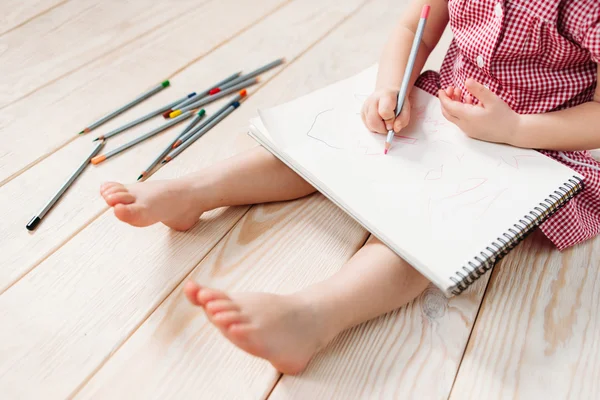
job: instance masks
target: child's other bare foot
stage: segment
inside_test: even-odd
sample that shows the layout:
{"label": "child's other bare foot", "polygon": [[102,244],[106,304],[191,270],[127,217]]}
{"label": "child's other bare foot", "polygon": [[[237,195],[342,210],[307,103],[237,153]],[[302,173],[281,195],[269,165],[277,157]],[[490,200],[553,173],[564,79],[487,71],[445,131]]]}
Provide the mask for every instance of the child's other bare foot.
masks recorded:
{"label": "child's other bare foot", "polygon": [[101,194],[108,205],[113,207],[115,216],[122,221],[137,227],[149,226],[157,222],[161,222],[173,229],[183,231],[191,228],[198,220],[204,210],[198,208],[192,198],[191,189],[184,180],[167,180],[163,181],[137,183],[127,186],[114,182],[103,183],[100,190]]}
{"label": "child's other bare foot", "polygon": [[316,352],[326,344],[330,339],[325,332],[324,321],[320,321],[318,314],[311,306],[297,297],[260,293],[243,293],[230,296],[219,290],[201,287],[192,282],[188,282],[184,289],[187,298],[192,304],[202,307],[211,323],[215,325],[228,340],[241,349],[253,355],[267,360],[279,371],[286,374],[296,374],[302,372]]}

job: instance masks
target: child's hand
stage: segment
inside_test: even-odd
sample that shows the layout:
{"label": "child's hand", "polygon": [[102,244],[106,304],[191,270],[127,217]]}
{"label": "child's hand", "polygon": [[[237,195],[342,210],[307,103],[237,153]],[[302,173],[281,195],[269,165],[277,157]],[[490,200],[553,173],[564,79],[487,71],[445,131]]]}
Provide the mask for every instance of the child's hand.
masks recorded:
{"label": "child's hand", "polygon": [[407,126],[409,122],[410,110],[410,102],[408,97],[405,99],[401,113],[395,118],[395,109],[397,102],[398,91],[390,89],[379,89],[369,96],[363,105],[361,115],[363,121],[365,125],[370,131],[385,134],[393,127],[394,131],[397,133],[403,128]]}
{"label": "child's hand", "polygon": [[485,141],[509,144],[513,144],[513,138],[519,124],[519,115],[510,108],[505,102],[484,86],[472,79],[466,80],[466,86],[470,93],[479,101],[475,106],[469,93],[465,95],[465,103],[460,102],[461,94],[460,90],[451,88],[447,91],[441,90],[438,93],[444,117],[455,124],[470,137]]}

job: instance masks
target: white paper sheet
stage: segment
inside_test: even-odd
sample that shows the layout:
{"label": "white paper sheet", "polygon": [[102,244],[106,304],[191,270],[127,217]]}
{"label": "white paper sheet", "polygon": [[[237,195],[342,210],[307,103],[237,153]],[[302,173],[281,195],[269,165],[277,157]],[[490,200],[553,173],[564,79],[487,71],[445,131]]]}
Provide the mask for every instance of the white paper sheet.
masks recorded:
{"label": "white paper sheet", "polygon": [[411,96],[412,111],[410,125],[396,138],[388,155],[383,154],[385,136],[369,132],[361,121],[360,110],[363,102],[373,89],[376,73],[375,66],[355,76],[288,103],[258,113],[263,124],[255,123],[270,142],[271,149],[373,233],[445,291],[454,283],[450,280],[459,270],[561,186],[577,175],[574,171],[535,151],[472,140],[442,116],[438,99],[418,89],[414,89]]}

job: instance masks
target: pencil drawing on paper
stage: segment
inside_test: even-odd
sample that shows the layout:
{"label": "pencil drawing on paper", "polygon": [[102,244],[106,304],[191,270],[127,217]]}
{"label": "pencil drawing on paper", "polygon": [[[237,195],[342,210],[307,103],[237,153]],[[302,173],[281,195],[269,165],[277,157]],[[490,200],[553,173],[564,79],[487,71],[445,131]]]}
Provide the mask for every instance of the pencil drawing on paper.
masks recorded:
{"label": "pencil drawing on paper", "polygon": [[424,178],[424,180],[438,180],[442,178],[444,165],[442,164],[437,168],[429,170],[426,174]]}
{"label": "pencil drawing on paper", "polygon": [[[317,113],[306,133],[306,136],[336,150],[354,151],[358,154],[373,156],[384,156],[382,150],[386,139],[385,135],[373,133],[367,130],[359,117],[352,113],[334,108],[330,108]],[[395,143],[410,145],[416,145],[418,138],[402,135],[397,135],[393,138]]]}
{"label": "pencil drawing on paper", "polygon": [[500,157],[501,160],[499,164],[500,165],[503,163],[509,166],[518,170],[520,166],[519,165],[519,159],[522,158],[533,158],[538,157],[535,155],[515,155],[511,157],[508,160],[503,157]]}

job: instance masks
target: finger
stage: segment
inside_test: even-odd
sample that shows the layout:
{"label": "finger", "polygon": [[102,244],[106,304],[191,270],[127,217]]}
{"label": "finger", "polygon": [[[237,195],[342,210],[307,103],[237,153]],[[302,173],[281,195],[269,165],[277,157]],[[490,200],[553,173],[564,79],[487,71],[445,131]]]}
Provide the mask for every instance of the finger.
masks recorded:
{"label": "finger", "polygon": [[472,105],[473,103],[473,97],[468,93],[466,93],[465,96],[465,103],[468,104]]}
{"label": "finger", "polygon": [[449,108],[454,102],[451,98],[445,91],[440,91],[438,94],[442,111],[443,112],[452,117],[455,118],[457,117],[451,113]]}
{"label": "finger", "polygon": [[397,133],[402,129],[408,126],[410,119],[410,113],[411,109],[410,102],[406,101],[403,106],[401,113],[396,118],[394,121],[393,128],[394,132]]}
{"label": "finger", "polygon": [[457,101],[461,101],[462,95],[462,93],[461,89],[455,87],[453,95],[453,100]]}
{"label": "finger", "polygon": [[445,93],[440,93],[439,97],[442,108],[447,112],[454,117],[458,119],[462,119],[467,117],[473,108],[472,106],[465,104],[461,102],[451,100]]}
{"label": "finger", "polygon": [[395,110],[397,99],[390,95],[386,95],[379,98],[378,108],[378,112],[381,119],[385,121],[386,131],[392,128],[395,115]]}
{"label": "finger", "polygon": [[366,118],[367,122],[367,126],[371,131],[379,133],[387,133],[387,130],[385,129],[385,125],[378,112],[378,104],[371,103],[368,109]]}
{"label": "finger", "polygon": [[445,91],[444,91],[447,96],[451,98],[453,94],[454,88],[453,86],[450,86],[446,88]]}
{"label": "finger", "polygon": [[492,103],[497,99],[496,95],[480,83],[473,79],[469,77],[465,82],[466,87],[471,94],[479,100],[479,103],[483,103],[483,105]]}

